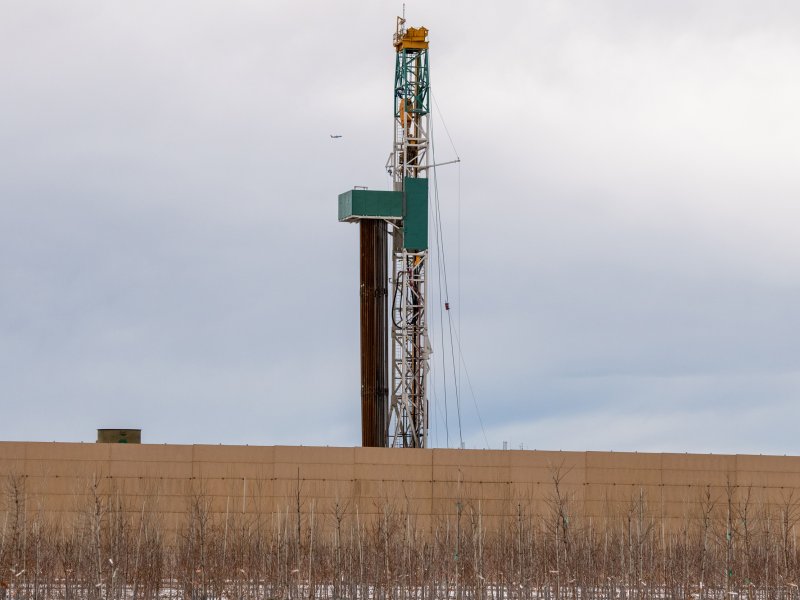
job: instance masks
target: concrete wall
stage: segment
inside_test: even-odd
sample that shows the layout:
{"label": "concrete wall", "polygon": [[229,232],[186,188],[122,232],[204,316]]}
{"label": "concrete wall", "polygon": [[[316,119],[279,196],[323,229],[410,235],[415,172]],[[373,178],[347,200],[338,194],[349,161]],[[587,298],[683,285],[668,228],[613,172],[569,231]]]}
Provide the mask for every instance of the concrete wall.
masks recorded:
{"label": "concrete wall", "polygon": [[[298,488],[303,511],[329,515],[336,503],[365,518],[382,513],[387,507],[418,516],[425,525],[460,511],[480,511],[487,525],[501,517],[515,515],[522,505],[526,513],[545,513],[551,508],[556,488],[573,514],[596,520],[621,515],[642,498],[651,514],[677,522],[693,516],[706,504],[724,505],[730,493],[741,503],[748,492],[753,505],[800,503],[800,457],[579,452],[446,450],[397,450],[377,448],[271,447],[189,445],[148,445],[0,442],[0,478],[22,477],[29,511],[36,510],[58,518],[86,509],[86,491],[95,481],[101,494],[118,494],[132,512],[146,506],[163,514],[167,527],[179,527],[193,493],[210,499],[213,512],[273,513],[296,510]],[[5,498],[0,498],[0,511],[4,510]]]}

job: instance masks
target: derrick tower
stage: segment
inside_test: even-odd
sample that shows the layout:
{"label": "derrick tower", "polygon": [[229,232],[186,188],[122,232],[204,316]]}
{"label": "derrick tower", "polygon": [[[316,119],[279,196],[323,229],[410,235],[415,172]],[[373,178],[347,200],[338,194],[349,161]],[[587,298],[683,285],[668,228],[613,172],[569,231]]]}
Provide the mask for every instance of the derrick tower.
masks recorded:
{"label": "derrick tower", "polygon": [[[394,116],[394,142],[390,170],[395,191],[425,194],[424,214],[409,214],[394,231],[393,248],[392,349],[392,387],[390,417],[389,444],[395,447],[427,447],[428,413],[427,384],[429,345],[427,322],[427,204],[428,182],[426,178],[428,150],[429,78],[427,31],[424,27],[405,29],[405,19],[398,18],[394,44],[396,50]],[[407,239],[405,228],[411,235],[413,226],[408,219],[420,220],[419,239]]]}
{"label": "derrick tower", "polygon": [[[404,18],[398,17],[393,42],[396,53],[393,102],[394,136],[391,154],[386,166],[393,180],[393,189],[389,191],[354,189],[339,195],[339,221],[359,222],[360,236],[361,369],[362,446],[427,447],[428,417],[427,382],[430,350],[427,314],[428,210],[429,78],[427,28],[406,28]],[[391,236],[391,294],[387,280],[388,251],[387,236]],[[388,343],[391,336],[391,384],[387,387],[388,359]]]}

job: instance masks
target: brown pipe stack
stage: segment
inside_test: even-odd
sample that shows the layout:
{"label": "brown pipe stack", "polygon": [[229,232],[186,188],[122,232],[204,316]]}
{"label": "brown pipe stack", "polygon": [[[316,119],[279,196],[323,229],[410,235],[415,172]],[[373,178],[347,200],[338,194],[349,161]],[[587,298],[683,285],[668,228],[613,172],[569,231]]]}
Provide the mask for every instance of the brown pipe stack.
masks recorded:
{"label": "brown pipe stack", "polygon": [[387,258],[387,226],[384,220],[364,219],[360,221],[360,298],[361,350],[361,383],[362,447],[385,447],[387,435],[388,395],[388,329],[387,306],[388,295]]}

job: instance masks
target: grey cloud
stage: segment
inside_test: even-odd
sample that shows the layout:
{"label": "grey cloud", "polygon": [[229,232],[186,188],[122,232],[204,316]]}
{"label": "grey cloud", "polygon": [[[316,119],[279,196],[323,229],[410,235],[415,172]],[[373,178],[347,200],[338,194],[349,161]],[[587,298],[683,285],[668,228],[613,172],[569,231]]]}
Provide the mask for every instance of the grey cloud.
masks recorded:
{"label": "grey cloud", "polygon": [[[291,3],[65,3],[11,2],[0,25],[0,87],[0,148],[0,439],[90,439],[96,426],[141,425],[147,441],[352,444],[358,441],[357,229],[335,222],[335,195],[353,185],[387,186],[382,166],[390,149],[394,6],[363,2],[299,7]],[[799,49],[797,7],[781,3],[502,2],[498,10],[455,2],[409,8],[410,21],[430,27],[434,93],[463,163],[439,174],[452,310],[490,446],[508,440],[527,447],[796,452],[788,426],[797,392],[799,262],[795,231],[800,177],[796,160]],[[450,344],[434,331],[435,443],[444,444],[442,365]],[[473,446],[486,445],[462,371],[461,408],[464,438]],[[455,155],[440,121],[436,120],[437,158]],[[453,386],[448,390],[448,441],[458,440]],[[432,318],[439,327],[439,285],[432,281]],[[702,422],[721,423],[703,435]]]}

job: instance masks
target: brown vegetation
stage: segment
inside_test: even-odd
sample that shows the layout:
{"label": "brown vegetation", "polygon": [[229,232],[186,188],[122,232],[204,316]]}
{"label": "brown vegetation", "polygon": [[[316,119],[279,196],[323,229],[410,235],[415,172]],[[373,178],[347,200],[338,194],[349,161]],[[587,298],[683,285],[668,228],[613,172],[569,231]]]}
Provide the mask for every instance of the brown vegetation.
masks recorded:
{"label": "brown vegetation", "polygon": [[449,514],[424,520],[407,508],[411,504],[390,496],[368,516],[362,515],[352,498],[334,498],[320,511],[318,499],[307,493],[299,476],[281,508],[264,511],[229,500],[223,510],[214,510],[202,482],[195,480],[185,496],[186,507],[177,529],[165,526],[157,492],[129,497],[101,477],[89,478],[75,494],[76,510],[69,519],[53,520],[26,491],[26,476],[15,474],[6,476],[0,510],[0,597],[44,599],[156,598],[165,596],[192,599],[225,598],[470,598],[707,598],[798,598],[798,561],[796,526],[800,516],[800,497],[788,488],[779,503],[757,501],[752,489],[730,484],[723,489],[699,486],[682,519],[663,519],[658,504],[651,502],[643,488],[633,488],[628,501],[610,503],[602,519],[582,514],[573,489],[564,485],[564,470],[552,467],[547,501],[510,499],[506,516],[486,518],[480,500],[465,495],[454,502]]}

